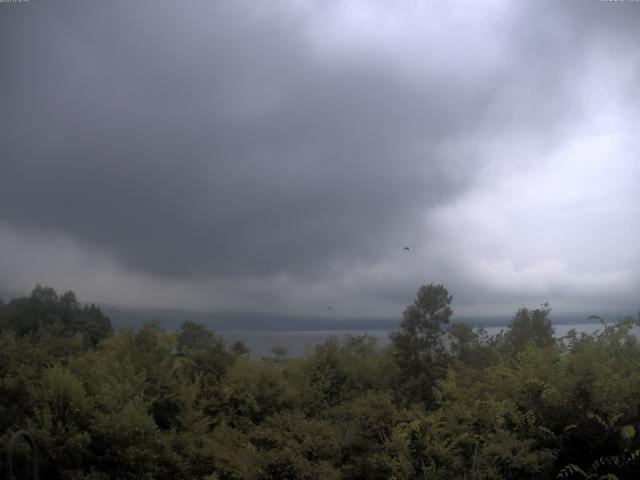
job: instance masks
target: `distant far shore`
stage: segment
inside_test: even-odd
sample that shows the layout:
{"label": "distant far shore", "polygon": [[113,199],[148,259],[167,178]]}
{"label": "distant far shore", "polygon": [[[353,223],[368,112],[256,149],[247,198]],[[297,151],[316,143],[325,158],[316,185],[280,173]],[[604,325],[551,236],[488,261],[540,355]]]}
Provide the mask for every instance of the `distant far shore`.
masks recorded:
{"label": "distant far shore", "polygon": [[[163,328],[169,330],[178,329],[184,320],[193,320],[203,324],[215,331],[222,332],[235,332],[239,331],[256,332],[283,332],[356,331],[393,330],[399,328],[401,315],[395,319],[341,319],[336,314],[336,318],[309,318],[253,312],[219,312],[207,313],[165,309],[152,309],[140,310],[101,305],[102,310],[110,317],[114,329],[124,326],[138,327],[150,320],[158,320]],[[453,322],[463,323],[476,327],[490,328],[495,327],[505,327],[512,321],[512,315],[489,317],[457,317],[454,310]],[[573,314],[551,314],[553,325],[592,324],[600,325],[597,320],[588,320],[594,312]],[[630,313],[622,313],[602,315],[607,322],[614,323]]]}
{"label": "distant far shore", "polygon": [[[298,357],[303,355],[332,336],[341,337],[348,334],[355,335],[366,335],[376,339],[378,346],[383,347],[389,343],[389,333],[396,329],[363,329],[359,330],[337,329],[327,330],[267,331],[249,331],[245,330],[225,331],[218,331],[227,342],[243,341],[250,350],[250,355],[254,357],[263,357],[272,355],[272,347],[284,347],[290,357]],[[576,324],[554,324],[556,339],[566,336],[571,329],[575,329],[578,334],[583,333],[590,334],[604,327],[599,323],[589,322]],[[490,335],[496,335],[507,326],[484,326],[486,332]]]}

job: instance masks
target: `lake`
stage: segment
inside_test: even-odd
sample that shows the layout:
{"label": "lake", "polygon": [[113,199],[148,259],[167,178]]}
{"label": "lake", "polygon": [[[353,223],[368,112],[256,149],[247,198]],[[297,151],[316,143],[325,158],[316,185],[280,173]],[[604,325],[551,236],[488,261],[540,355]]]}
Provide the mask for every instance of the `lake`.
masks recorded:
{"label": "lake", "polygon": [[[266,356],[271,356],[271,347],[280,346],[287,348],[289,357],[301,356],[315,346],[324,342],[331,336],[341,337],[348,333],[355,335],[366,335],[376,338],[379,346],[385,346],[389,341],[388,335],[392,330],[330,330],[308,331],[227,331],[219,332],[227,342],[242,341],[251,349],[251,356],[257,357]],[[589,334],[603,328],[600,323],[581,323],[579,324],[562,324],[554,325],[556,338],[559,338],[566,335],[572,328],[579,333],[583,332]],[[494,335],[507,327],[502,326],[498,327],[484,327],[490,335]]]}

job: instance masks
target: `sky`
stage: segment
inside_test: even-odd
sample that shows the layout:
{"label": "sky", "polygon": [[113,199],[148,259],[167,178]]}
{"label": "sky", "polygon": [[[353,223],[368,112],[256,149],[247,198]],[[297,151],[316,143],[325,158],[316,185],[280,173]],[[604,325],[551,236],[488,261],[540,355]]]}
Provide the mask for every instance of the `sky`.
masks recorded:
{"label": "sky", "polygon": [[511,315],[519,306],[537,307],[547,300],[555,313],[636,313],[640,301],[640,2],[566,1],[278,1],[256,0],[164,1],[32,0],[0,4],[0,294],[5,298],[28,293],[37,283],[75,292],[81,301],[136,308],[173,308],[200,311],[237,310],[326,318],[398,318],[423,284],[444,284],[453,296],[454,315],[477,316]]}

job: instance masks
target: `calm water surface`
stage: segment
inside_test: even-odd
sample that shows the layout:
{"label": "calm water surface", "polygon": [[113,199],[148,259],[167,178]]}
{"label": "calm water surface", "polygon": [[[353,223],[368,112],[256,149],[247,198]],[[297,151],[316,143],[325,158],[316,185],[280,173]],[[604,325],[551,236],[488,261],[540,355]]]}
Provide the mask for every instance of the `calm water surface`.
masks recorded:
{"label": "calm water surface", "polygon": [[[355,335],[366,335],[376,338],[379,346],[384,346],[390,342],[388,336],[391,330],[357,330],[353,331],[341,330],[325,330],[321,331],[281,331],[277,332],[245,331],[235,331],[219,332],[228,343],[239,340],[244,341],[251,350],[251,356],[255,357],[266,356],[271,356],[271,349],[275,346],[281,346],[287,348],[289,356],[294,357],[303,355],[315,346],[324,342],[331,336],[341,337],[348,333]],[[570,324],[554,325],[557,338],[564,336],[572,329],[574,329],[579,333],[583,332],[589,334],[603,328],[599,323],[585,323],[583,324]],[[491,335],[495,335],[506,327],[486,327],[485,330]]]}

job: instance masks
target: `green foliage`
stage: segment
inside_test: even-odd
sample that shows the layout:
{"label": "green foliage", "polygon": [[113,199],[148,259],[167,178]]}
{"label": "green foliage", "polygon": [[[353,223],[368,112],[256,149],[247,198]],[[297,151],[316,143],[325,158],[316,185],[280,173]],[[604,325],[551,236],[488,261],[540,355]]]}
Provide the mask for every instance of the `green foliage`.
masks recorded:
{"label": "green foliage", "polygon": [[283,346],[276,346],[272,347],[271,351],[277,361],[281,361],[285,360],[288,354],[288,350],[287,347]]}
{"label": "green foliage", "polygon": [[54,289],[37,285],[28,297],[14,299],[7,304],[1,307],[0,328],[12,331],[19,337],[28,337],[36,341],[48,336],[61,337],[72,337],[77,334],[82,335],[90,345],[94,346],[102,339],[110,335],[112,331],[110,320],[101,312],[100,308],[94,305],[80,305],[74,293],[69,291],[59,296]]}
{"label": "green foliage", "polygon": [[348,335],[342,338],[331,337],[323,344],[316,346],[312,353],[299,366],[299,370],[291,374],[299,379],[307,412],[311,415],[315,415],[329,407],[333,407],[367,392],[388,389],[393,378],[398,378],[398,369],[390,357],[378,351],[375,339],[367,336],[354,336]]}
{"label": "green foliage", "polygon": [[340,469],[344,478],[352,478],[385,479],[389,478],[390,470],[385,458],[392,432],[400,417],[391,395],[387,393],[370,391],[342,405],[333,412],[332,423],[337,425],[341,447],[340,458]]}
{"label": "green foliage", "polygon": [[262,422],[270,416],[291,410],[295,403],[287,384],[286,378],[281,371],[275,368],[270,363],[250,361],[238,361],[230,370],[225,379],[226,388],[225,393],[227,422],[231,425],[244,431],[250,430],[253,426]]}
{"label": "green foliage", "polygon": [[452,357],[462,363],[469,368],[484,368],[496,362],[497,357],[495,351],[490,348],[490,338],[484,329],[475,330],[468,325],[460,323],[455,323],[450,326],[447,333],[449,338],[449,350]]}
{"label": "green foliage", "polygon": [[242,341],[235,341],[231,346],[231,350],[235,355],[240,356],[249,356],[250,352],[250,348]]}
{"label": "green foliage", "polygon": [[551,310],[547,302],[540,309],[536,309],[532,311],[526,308],[522,308],[517,312],[512,321],[509,329],[505,337],[506,343],[516,352],[522,352],[528,343],[532,343],[541,348],[549,347],[554,344],[554,329],[549,318]]}
{"label": "green foliage", "polygon": [[271,417],[264,423],[253,430],[249,436],[249,440],[258,453],[258,469],[256,478],[261,479],[307,480],[318,479],[339,479],[339,473],[333,463],[339,452],[334,429],[329,422],[311,419],[306,419],[301,413],[296,414],[278,414]]}
{"label": "green foliage", "polygon": [[[251,359],[244,345],[229,346],[214,332],[196,322],[185,322],[178,332],[164,332],[157,322],[91,336],[91,325],[102,325],[99,309],[79,305],[73,294],[57,295],[53,290],[37,286],[29,297],[0,305],[0,448],[15,430],[26,428],[35,438],[40,452],[41,478],[81,480],[128,479],[224,480],[301,479],[549,479],[636,479],[640,472],[640,346],[633,332],[638,324],[630,317],[590,335],[573,332],[554,342],[548,306],[537,310],[520,309],[505,334],[492,338],[465,325],[453,324],[445,331],[452,315],[450,295],[442,285],[421,287],[415,303],[406,310],[400,331],[393,334],[391,345],[383,350],[369,336],[332,337],[300,358],[290,358],[280,351],[276,358]],[[0,478],[6,477],[5,452],[0,452]],[[26,445],[17,453],[20,460],[28,460]]]}
{"label": "green foliage", "polygon": [[181,325],[177,339],[177,346],[178,350],[184,353],[191,351],[201,350],[212,344],[216,340],[214,334],[205,326],[197,322],[190,320],[186,320]]}
{"label": "green foliage", "polygon": [[409,401],[423,401],[430,403],[433,397],[432,389],[437,379],[442,376],[446,367],[446,353],[443,340],[444,326],[448,324],[453,312],[450,306],[452,297],[443,285],[436,285],[430,284],[419,288],[414,305],[407,307],[403,314],[403,320],[400,325],[401,331],[392,333],[390,337],[395,349],[395,357],[405,379],[404,389]]}

